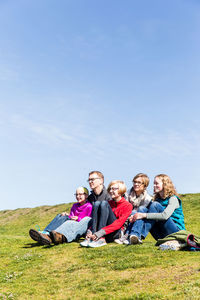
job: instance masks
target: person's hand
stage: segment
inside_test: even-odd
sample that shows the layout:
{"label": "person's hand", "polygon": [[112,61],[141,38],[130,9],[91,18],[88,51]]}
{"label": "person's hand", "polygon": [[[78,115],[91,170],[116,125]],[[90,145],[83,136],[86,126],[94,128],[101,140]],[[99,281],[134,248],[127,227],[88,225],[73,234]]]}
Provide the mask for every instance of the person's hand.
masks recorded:
{"label": "person's hand", "polygon": [[94,240],[92,241],[97,241],[98,239],[98,237],[94,234],[93,233],[90,237],[90,239]]}
{"label": "person's hand", "polygon": [[128,220],[129,220],[130,223],[133,223],[133,215],[131,215]]}
{"label": "person's hand", "polygon": [[146,218],[146,213],[137,213],[133,215],[132,218],[132,222],[136,222],[134,221],[141,219]]}
{"label": "person's hand", "polygon": [[70,215],[66,212],[63,212],[62,211],[61,216],[68,216]]}
{"label": "person's hand", "polygon": [[73,216],[72,215],[71,220],[77,221],[78,220],[78,216]]}
{"label": "person's hand", "polygon": [[90,239],[93,234],[92,233],[89,229],[88,232],[86,236],[86,239]]}

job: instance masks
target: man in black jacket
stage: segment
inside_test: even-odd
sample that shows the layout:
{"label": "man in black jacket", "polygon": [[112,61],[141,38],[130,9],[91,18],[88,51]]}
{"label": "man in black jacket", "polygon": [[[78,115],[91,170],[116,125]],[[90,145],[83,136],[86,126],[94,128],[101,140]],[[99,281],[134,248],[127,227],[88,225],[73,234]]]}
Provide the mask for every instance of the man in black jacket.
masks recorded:
{"label": "man in black jacket", "polygon": [[[109,199],[111,201],[111,197],[108,193],[104,185],[104,175],[99,171],[93,171],[89,173],[89,176],[88,181],[92,191],[88,198],[88,202],[89,200],[92,204],[93,206],[92,217],[92,233],[93,233],[99,230],[107,225],[107,218],[105,206],[107,207]],[[104,218],[104,214],[105,212],[105,216]]]}

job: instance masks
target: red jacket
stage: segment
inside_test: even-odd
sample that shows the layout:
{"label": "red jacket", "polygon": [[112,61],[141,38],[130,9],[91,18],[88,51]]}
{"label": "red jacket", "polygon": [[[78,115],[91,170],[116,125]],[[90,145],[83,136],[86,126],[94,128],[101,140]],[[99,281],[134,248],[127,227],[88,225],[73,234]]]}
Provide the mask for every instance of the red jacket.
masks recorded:
{"label": "red jacket", "polygon": [[103,228],[102,229],[107,233],[105,234],[109,234],[113,232],[122,228],[125,222],[131,213],[132,211],[132,204],[125,200],[123,196],[118,202],[114,201],[115,200],[110,200],[109,203],[117,219],[111,224]]}

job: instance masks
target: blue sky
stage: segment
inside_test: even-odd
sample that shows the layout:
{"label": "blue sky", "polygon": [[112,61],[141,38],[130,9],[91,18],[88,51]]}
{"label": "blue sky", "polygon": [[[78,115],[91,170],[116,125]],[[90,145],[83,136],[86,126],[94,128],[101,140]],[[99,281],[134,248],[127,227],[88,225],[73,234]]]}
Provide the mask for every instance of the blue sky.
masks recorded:
{"label": "blue sky", "polygon": [[148,192],[152,193],[152,184],[155,174],[166,173],[171,177],[179,193],[193,193],[200,192],[200,105],[199,101],[200,89],[200,2],[193,0],[167,0],[122,1],[66,0],[0,0],[0,141],[0,182],[0,209],[12,209],[56,204],[75,201],[74,194],[76,187],[87,184],[88,173],[92,170],[99,170],[104,173],[106,187],[111,180],[118,179],[124,180],[129,189],[133,176],[139,172],[147,172],[151,181]]}

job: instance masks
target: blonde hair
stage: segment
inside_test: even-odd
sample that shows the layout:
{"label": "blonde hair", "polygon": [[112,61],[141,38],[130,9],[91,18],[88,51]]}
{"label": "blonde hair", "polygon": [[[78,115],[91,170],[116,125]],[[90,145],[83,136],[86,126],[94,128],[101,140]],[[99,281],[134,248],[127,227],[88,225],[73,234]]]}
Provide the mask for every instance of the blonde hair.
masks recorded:
{"label": "blonde hair", "polygon": [[104,175],[99,171],[91,171],[89,174],[89,176],[93,174],[97,174],[103,181],[104,183]]}
{"label": "blonde hair", "polygon": [[111,181],[109,184],[107,189],[108,191],[109,192],[112,185],[117,184],[118,184],[119,190],[119,194],[122,195],[126,192],[127,189],[125,183],[123,181],[119,180],[113,180],[115,181]]}
{"label": "blonde hair", "polygon": [[[164,174],[159,174],[154,177],[156,178],[158,178],[162,181],[163,185],[163,199],[168,198],[166,197],[170,197],[174,195],[178,196],[178,194],[173,183],[172,182],[172,181],[168,175]],[[155,201],[156,199],[160,198],[159,193],[155,193],[154,198]]]}
{"label": "blonde hair", "polygon": [[146,189],[148,187],[149,183],[149,178],[146,174],[142,173],[138,173],[133,179],[132,181],[134,182],[135,180],[136,179],[140,177],[141,177],[144,185],[144,189]]}
{"label": "blonde hair", "polygon": [[83,189],[84,193],[87,195],[89,195],[89,192],[87,188],[82,186],[79,187],[75,190],[81,189],[79,188]]}
{"label": "blonde hair", "polygon": [[86,187],[82,187],[84,191],[85,194],[88,195],[89,195],[89,192],[87,188]]}

